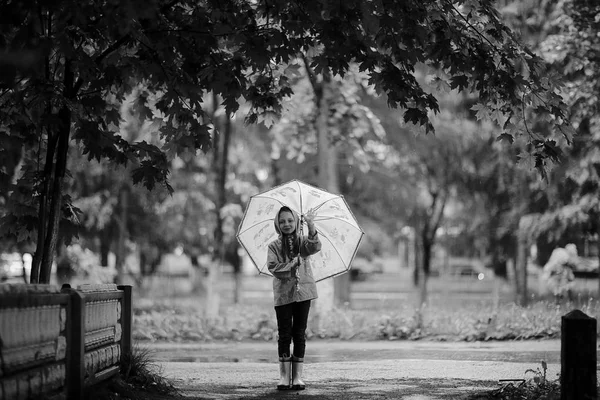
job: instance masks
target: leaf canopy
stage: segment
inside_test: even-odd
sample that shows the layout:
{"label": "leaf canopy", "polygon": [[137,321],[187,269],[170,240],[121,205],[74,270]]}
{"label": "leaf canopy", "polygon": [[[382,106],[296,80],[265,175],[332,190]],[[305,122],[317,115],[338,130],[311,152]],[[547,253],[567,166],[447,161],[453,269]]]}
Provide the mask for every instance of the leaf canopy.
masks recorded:
{"label": "leaf canopy", "polygon": [[[245,0],[52,0],[3,1],[0,5],[0,112],[1,130],[23,147],[23,171],[38,172],[50,166],[44,162],[45,149],[54,147],[61,124],[69,123],[71,139],[78,141],[88,159],[105,160],[121,165],[131,164],[132,179],[149,187],[168,185],[169,159],[183,153],[209,150],[216,132],[203,100],[209,92],[219,97],[229,116],[239,110],[240,102],[248,103],[247,122],[270,121],[282,112],[282,100],[290,96],[296,71],[290,66],[298,55],[307,57],[314,72],[344,76],[354,63],[368,76],[368,84],[385,97],[389,106],[402,108],[405,121],[422,125],[428,133],[434,130],[429,114],[439,111],[436,96],[424,89],[415,76],[416,66],[425,65],[431,69],[439,87],[477,92],[479,113],[501,125],[504,139],[525,133],[540,173],[545,174],[546,160],[559,160],[560,150],[550,138],[528,126],[526,108],[546,115],[556,137],[570,130],[558,84],[547,70],[545,62],[526,48],[503,22],[490,0],[346,0],[267,1]],[[139,84],[147,89],[140,91],[134,107],[137,114],[157,123],[160,142],[126,140],[119,132],[121,103]],[[41,182],[33,174],[7,189],[14,194],[23,185],[34,195],[33,182]],[[20,203],[15,197],[10,203],[15,207]]]}

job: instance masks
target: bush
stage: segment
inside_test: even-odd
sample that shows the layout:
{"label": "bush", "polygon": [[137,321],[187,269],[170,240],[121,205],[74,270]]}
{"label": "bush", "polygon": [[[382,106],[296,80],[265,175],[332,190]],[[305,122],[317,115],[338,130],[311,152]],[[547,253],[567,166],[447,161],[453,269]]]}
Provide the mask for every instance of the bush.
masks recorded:
{"label": "bush", "polygon": [[168,380],[163,377],[163,371],[156,365],[152,362],[152,353],[150,349],[142,347],[138,345],[134,345],[131,352],[122,358],[121,367],[121,376],[125,382],[141,389],[148,389],[163,394],[168,394],[175,393],[176,389]]}
{"label": "bush", "polygon": [[168,399],[173,399],[182,397],[175,387],[164,377],[161,368],[154,364],[152,360],[152,352],[147,348],[135,345],[130,353],[124,355],[121,363],[120,374],[113,378],[87,388],[83,398],[90,400],[104,400],[127,399],[131,400]]}
{"label": "bush", "polygon": [[477,395],[472,400],[511,400],[515,399],[532,400],[560,400],[561,396],[559,378],[551,381],[547,379],[547,366],[546,362],[542,362],[541,367],[535,370],[529,369],[524,373],[530,375],[530,378],[519,382],[509,382],[497,389],[492,390],[486,393]]}
{"label": "bush", "polygon": [[[313,311],[308,321],[307,338],[353,340],[411,340],[424,339],[445,341],[515,340],[559,338],[561,317],[574,308],[578,308],[589,315],[597,317],[600,303],[592,299],[585,303],[557,305],[551,301],[541,301],[526,307],[510,304],[503,305],[495,309],[491,306],[476,304],[459,308],[426,306],[419,310],[408,306],[399,309],[378,311],[366,310],[335,309],[326,315],[319,316]],[[276,340],[277,332],[275,313],[272,308],[266,311],[256,306],[238,305],[225,308],[218,319],[209,320],[202,318],[200,312],[192,304],[182,305],[171,303],[167,306],[155,302],[135,310],[134,323],[134,338],[139,340],[164,341],[260,340],[267,341]]]}

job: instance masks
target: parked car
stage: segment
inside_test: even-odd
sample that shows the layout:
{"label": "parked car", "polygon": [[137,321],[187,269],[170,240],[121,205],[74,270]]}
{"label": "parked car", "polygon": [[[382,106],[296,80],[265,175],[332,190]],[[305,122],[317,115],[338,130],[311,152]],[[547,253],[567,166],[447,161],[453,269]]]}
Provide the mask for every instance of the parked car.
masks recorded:
{"label": "parked car", "polygon": [[358,280],[365,280],[368,275],[374,273],[383,273],[383,264],[377,259],[369,259],[361,257],[356,257],[353,261],[352,266],[350,270],[350,274],[351,280],[357,281]]}
{"label": "parked car", "polygon": [[582,278],[586,279],[591,278],[597,278],[599,273],[599,262],[598,257],[579,257],[578,260],[579,262],[574,266],[573,273],[576,278]]}
{"label": "parked car", "polygon": [[481,260],[474,258],[458,258],[451,257],[448,261],[447,269],[446,270],[449,276],[463,278],[470,278],[479,280],[490,279],[493,275],[493,271],[485,267],[483,262]]}

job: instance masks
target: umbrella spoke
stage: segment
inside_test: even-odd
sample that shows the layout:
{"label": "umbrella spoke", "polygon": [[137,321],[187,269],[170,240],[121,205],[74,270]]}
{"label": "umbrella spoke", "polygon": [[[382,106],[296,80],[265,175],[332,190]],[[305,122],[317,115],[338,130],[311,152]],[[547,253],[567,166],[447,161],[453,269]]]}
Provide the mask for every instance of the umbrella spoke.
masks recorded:
{"label": "umbrella spoke", "polygon": [[316,217],[315,219],[315,223],[319,222],[320,223],[324,221],[334,221],[344,223],[349,225],[356,229],[359,229],[359,227],[351,222],[344,219],[342,219],[338,217],[324,217],[320,218]]}
{"label": "umbrella spoke", "polygon": [[329,202],[333,200],[339,199],[341,197],[337,196],[332,198],[331,198],[324,201],[315,207],[313,208],[316,212],[317,211],[322,207]]}
{"label": "umbrella spoke", "polygon": [[332,241],[326,236],[328,235],[322,235],[322,238],[326,239],[331,245],[331,248],[335,251],[342,263],[345,268],[347,269],[348,267],[345,262],[344,259]]}
{"label": "umbrella spoke", "polygon": [[274,223],[274,219],[273,218],[269,218],[269,219],[262,220],[250,226],[246,227],[245,226],[243,232],[241,229],[238,233],[238,236],[254,228],[259,225],[269,222]]}
{"label": "umbrella spoke", "polygon": [[262,194],[258,194],[251,197],[254,199],[258,199],[262,198],[270,200],[273,200],[279,203],[282,207],[285,206],[289,207],[291,209],[296,212],[298,212],[298,210],[296,210],[291,206],[287,204],[276,198],[268,196],[260,195]]}

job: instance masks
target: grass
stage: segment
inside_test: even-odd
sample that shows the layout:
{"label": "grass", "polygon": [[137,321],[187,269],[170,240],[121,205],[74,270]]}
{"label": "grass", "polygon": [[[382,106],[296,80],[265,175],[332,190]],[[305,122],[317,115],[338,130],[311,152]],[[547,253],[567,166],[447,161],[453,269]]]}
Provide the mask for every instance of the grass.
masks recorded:
{"label": "grass", "polygon": [[121,365],[121,374],[125,382],[145,389],[151,389],[163,394],[171,394],[176,392],[175,387],[166,379],[162,375],[162,371],[158,366],[153,363],[152,350],[135,343],[131,352],[123,358]]}
{"label": "grass", "polygon": [[87,389],[84,398],[91,400],[115,400],[119,399],[140,400],[168,400],[181,398],[180,394],[171,382],[163,376],[163,371],[153,362],[152,351],[145,347],[138,345],[134,345],[132,352],[124,356],[121,365],[121,372],[117,377],[93,386]]}
{"label": "grass", "polygon": [[[420,339],[446,341],[519,340],[559,338],[562,316],[576,308],[595,318],[600,314],[600,301],[589,298],[583,300],[558,304],[548,300],[537,301],[525,308],[510,302],[496,307],[489,304],[468,304],[458,308],[451,305],[426,306],[420,309],[406,305],[402,307],[372,310],[335,309],[324,316],[311,312],[307,332],[309,338],[352,340],[415,340]],[[172,300],[155,300],[135,309],[134,324],[134,339],[142,341],[194,342],[229,340],[274,340],[276,336],[276,322],[273,308],[262,308],[251,305],[232,305],[222,309],[221,316],[215,319],[203,318],[197,304]]]}

